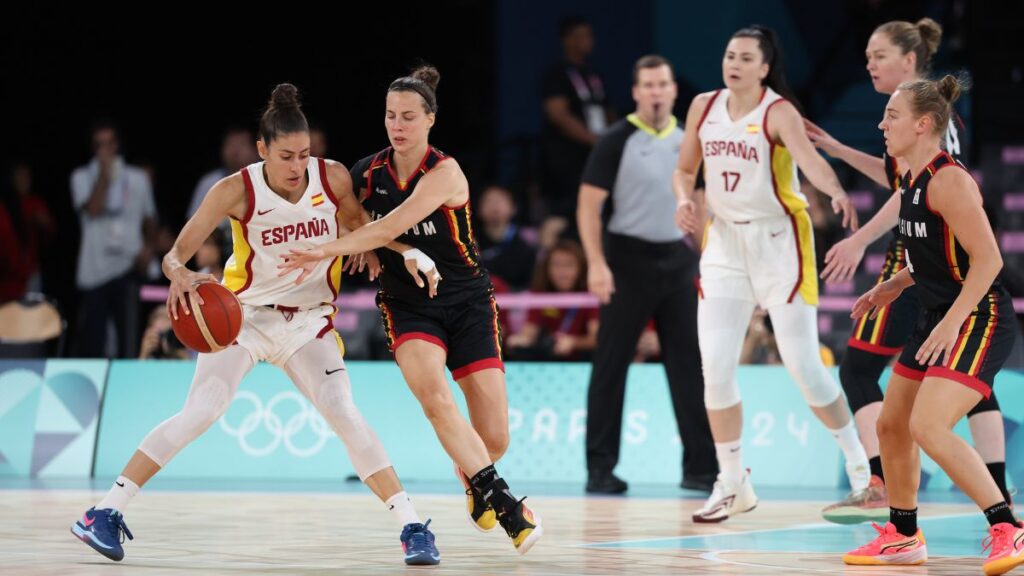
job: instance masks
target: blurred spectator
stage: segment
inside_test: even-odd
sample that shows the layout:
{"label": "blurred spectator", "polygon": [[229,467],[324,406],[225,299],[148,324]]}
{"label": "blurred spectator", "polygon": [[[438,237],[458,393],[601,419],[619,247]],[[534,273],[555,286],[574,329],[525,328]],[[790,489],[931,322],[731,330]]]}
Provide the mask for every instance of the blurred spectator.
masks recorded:
{"label": "blurred spectator", "polygon": [[638,341],[634,362],[640,363],[649,362],[660,362],[661,352],[661,346],[653,320],[649,321]]}
{"label": "blurred spectator", "polygon": [[[581,360],[596,347],[598,324],[598,313],[596,308],[568,308],[529,309],[526,323],[519,332],[508,337],[505,341],[510,357],[519,360]],[[562,240],[554,247],[537,266],[531,290],[538,293],[553,292],[586,292],[586,259],[579,244],[571,240]]]}
{"label": "blurred spectator", "polygon": [[541,252],[545,252],[553,248],[557,242],[565,236],[569,231],[568,220],[560,217],[552,217],[544,220],[541,225],[538,231],[538,246]]}
{"label": "blurred spectator", "polygon": [[[781,365],[782,361],[778,350],[770,317],[763,309],[757,308],[753,314],[741,352],[740,364]],[[835,367],[835,354],[828,346],[819,342],[819,353],[823,364],[827,367]]]}
{"label": "blurred spectator", "polygon": [[599,135],[614,118],[607,100],[603,81],[599,74],[588,67],[587,61],[593,49],[594,38],[591,26],[584,18],[570,17],[560,22],[560,34],[563,50],[563,58],[547,70],[543,78],[542,94],[545,123],[542,138],[541,190],[548,203],[548,214],[568,220],[572,226],[580,177],[588,155]]}
{"label": "blurred spectator", "polygon": [[12,186],[20,201],[21,218],[27,225],[28,242],[24,252],[27,259],[28,291],[42,291],[39,269],[40,249],[51,241],[56,232],[56,225],[44,200],[40,196],[33,194],[33,174],[28,164],[23,162],[15,165],[12,171]]}
{"label": "blurred spectator", "polygon": [[18,215],[16,206],[12,206],[13,202],[8,202],[8,197],[14,196],[5,186],[4,191],[4,202],[0,204],[0,303],[20,299],[26,291],[27,280],[26,267],[23,256],[22,245],[25,232],[24,222]]}
{"label": "blurred spectator", "polygon": [[825,256],[830,248],[845,237],[845,231],[842,226],[840,218],[832,211],[830,199],[822,193],[801,175],[800,189],[808,199],[808,212],[812,221],[814,237],[817,270],[823,270],[825,266]]}
{"label": "blurred spectator", "polygon": [[328,142],[326,134],[324,130],[318,127],[312,126],[309,131],[310,141],[310,156],[318,158],[327,158]]}
{"label": "blurred spectator", "polygon": [[[138,264],[139,280],[147,284],[159,284],[170,285],[162,270],[162,259],[171,248],[177,236],[177,232],[164,224],[158,223],[149,249],[145,255],[146,260]],[[153,196],[157,197],[158,193],[155,189],[155,184],[158,180],[155,166],[148,162],[142,162],[137,166],[144,171],[149,181],[154,187]]]}
{"label": "blurred spectator", "polygon": [[[255,144],[255,139],[252,132],[246,128],[232,127],[226,130],[222,139],[221,154],[221,166],[203,175],[197,183],[185,219],[190,219],[195,213],[208,192],[219,180],[236,172],[246,166],[259,160]],[[219,225],[225,236],[230,240],[230,226],[229,221],[226,217]]]}
{"label": "blurred spectator", "polygon": [[139,359],[185,359],[189,357],[188,350],[182,345],[173,332],[172,325],[165,306],[161,305],[154,308],[149,315],[149,320],[141,341]]}
{"label": "blurred spectator", "polygon": [[156,213],[151,184],[145,172],[136,166],[128,165],[120,154],[118,133],[114,125],[107,120],[95,123],[92,133],[92,144],[95,155],[87,165],[77,168],[70,177],[73,206],[79,215],[81,235],[77,272],[77,286],[80,292],[80,308],[79,337],[76,341],[76,355],[80,357],[106,357],[108,348],[108,322],[113,321],[116,333],[117,357],[134,357],[137,344],[138,289],[133,272],[147,262],[152,252]]}
{"label": "blurred spectator", "polygon": [[757,308],[752,317],[742,349],[740,359],[740,364],[780,365],[781,360],[775,340],[770,318],[763,309]]}
{"label": "blurred spectator", "polygon": [[214,229],[197,251],[195,255],[195,268],[199,273],[210,274],[219,279],[223,279],[224,268],[224,264],[227,258],[224,253],[222,248],[224,243],[220,229]]}
{"label": "blurred spectator", "polygon": [[514,290],[523,290],[530,280],[536,260],[536,250],[522,238],[518,225],[513,221],[516,215],[516,208],[511,191],[504,187],[494,185],[485,189],[478,200],[476,208],[476,214],[482,225],[482,233],[477,238],[483,264],[491,275],[501,278]]}
{"label": "blurred spectator", "polygon": [[40,247],[46,244],[55,232],[54,222],[43,200],[32,193],[32,172],[27,164],[19,162],[14,165],[9,182],[0,186],[0,302],[18,299],[27,291],[40,291],[39,259]]}
{"label": "blurred spectator", "polygon": [[163,258],[172,248],[178,234],[176,230],[164,225],[160,225],[155,236],[153,255],[150,261],[150,265],[147,276],[147,281],[151,283],[169,285],[169,281],[163,273],[161,266]]}

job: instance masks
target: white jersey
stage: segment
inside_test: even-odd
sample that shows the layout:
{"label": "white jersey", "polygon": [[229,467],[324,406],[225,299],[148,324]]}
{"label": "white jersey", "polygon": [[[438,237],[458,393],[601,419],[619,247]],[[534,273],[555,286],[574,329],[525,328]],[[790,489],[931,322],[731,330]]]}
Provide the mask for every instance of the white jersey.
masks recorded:
{"label": "white jersey", "polygon": [[324,160],[310,157],[307,170],[308,184],[304,193],[294,205],[271,190],[263,176],[263,162],[252,164],[241,170],[247,194],[247,213],[242,220],[231,218],[233,252],[225,267],[223,284],[236,293],[242,303],[257,306],[271,305],[307,309],[334,302],[340,286],[342,258],[321,261],[311,275],[301,284],[295,285],[296,272],[280,278],[278,266],[289,251],[307,249],[337,239],[339,234],[336,218],[338,207],[328,184]]}
{"label": "white jersey", "polygon": [[785,146],[771,141],[768,132],[767,112],[775,104],[785,99],[766,86],[759,105],[742,118],[734,121],[729,115],[727,105],[730,93],[728,89],[720,90],[713,95],[697,131],[702,149],[707,202],[714,216],[733,222],[744,222],[765,218],[791,215],[807,208],[807,199],[800,191],[796,165]]}

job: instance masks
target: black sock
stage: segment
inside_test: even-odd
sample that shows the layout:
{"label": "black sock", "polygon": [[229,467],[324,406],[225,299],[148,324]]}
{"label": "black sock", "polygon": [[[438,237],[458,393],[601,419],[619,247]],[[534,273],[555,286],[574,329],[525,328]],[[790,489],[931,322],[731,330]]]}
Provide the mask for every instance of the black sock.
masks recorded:
{"label": "black sock", "polygon": [[1005,462],[994,462],[990,463],[987,463],[986,466],[996,483],[1006,503],[1011,503],[1012,501],[1006,483],[1006,479]]}
{"label": "black sock", "polygon": [[869,464],[872,475],[877,476],[884,481],[884,476],[880,456],[876,456],[869,459]]}
{"label": "black sock", "polygon": [[917,523],[917,508],[910,510],[906,510],[890,507],[890,521],[901,535],[908,536],[915,536],[918,530]]}
{"label": "black sock", "polygon": [[1008,523],[1017,527],[1017,522],[1012,513],[1009,506],[1006,501],[1003,501],[983,511],[990,526],[1002,523]]}
{"label": "black sock", "polygon": [[490,503],[499,517],[514,509],[518,502],[511,493],[507,484],[497,473],[492,464],[479,472],[470,480],[472,488],[480,493],[485,502]]}
{"label": "black sock", "polygon": [[484,487],[491,483],[495,480],[500,478],[497,474],[496,470],[493,465],[489,465],[481,470],[471,477],[469,481],[472,488],[478,493],[482,492]]}

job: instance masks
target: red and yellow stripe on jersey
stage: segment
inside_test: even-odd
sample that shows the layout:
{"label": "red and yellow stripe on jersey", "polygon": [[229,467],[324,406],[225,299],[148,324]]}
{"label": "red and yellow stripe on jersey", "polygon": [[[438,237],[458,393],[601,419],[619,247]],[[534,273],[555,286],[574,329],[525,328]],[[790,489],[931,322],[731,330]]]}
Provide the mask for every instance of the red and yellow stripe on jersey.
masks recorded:
{"label": "red and yellow stripe on jersey", "polygon": [[248,169],[242,169],[241,172],[246,192],[247,204],[246,212],[241,220],[231,217],[229,219],[232,232],[232,244],[233,256],[225,267],[223,283],[229,289],[238,294],[248,289],[252,282],[253,277],[252,264],[255,253],[249,242],[247,224],[251,219],[255,210],[256,199],[254,189]]}
{"label": "red and yellow stripe on jersey", "polygon": [[771,178],[775,197],[784,210],[789,216],[793,227],[797,253],[800,268],[798,277],[788,301],[792,302],[798,294],[809,305],[816,306],[819,300],[817,276],[813,238],[813,224],[807,211],[808,203],[798,191],[798,186],[795,163],[789,150],[783,145],[773,140],[768,129],[768,118],[771,107],[786,100],[780,99],[768,105],[764,117],[764,136],[768,139],[770,146]]}
{"label": "red and yellow stripe on jersey", "polygon": [[458,207],[441,206],[441,209],[445,216],[452,238],[456,245],[459,253],[465,263],[472,267],[476,267],[477,263],[470,247],[474,245],[475,241],[473,234],[469,201]]}

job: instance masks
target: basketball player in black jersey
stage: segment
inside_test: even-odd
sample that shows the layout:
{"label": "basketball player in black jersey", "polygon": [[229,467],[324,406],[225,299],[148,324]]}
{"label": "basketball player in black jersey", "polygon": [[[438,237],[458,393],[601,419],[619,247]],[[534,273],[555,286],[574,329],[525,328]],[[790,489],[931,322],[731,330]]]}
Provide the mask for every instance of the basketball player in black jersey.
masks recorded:
{"label": "basketball player in black jersey", "polygon": [[938,81],[920,80],[901,83],[888,102],[881,125],[888,154],[905,162],[908,168],[900,182],[899,230],[908,266],[858,299],[851,314],[856,319],[869,312],[874,317],[911,285],[916,285],[921,306],[915,330],[901,353],[888,386],[877,427],[890,502],[890,519],[874,541],[843,556],[846,563],[861,565],[922,564],[927,558],[926,542],[917,526],[917,493],[920,474],[919,445],[984,512],[990,525],[986,548],[992,548],[983,570],[988,574],[1001,574],[1024,562],[1024,526],[1019,525],[980,456],[951,429],[982,398],[990,396],[994,378],[1010,354],[1015,338],[1015,316],[1010,296],[996,278],[1004,263],[984,210],[980,191],[970,174],[939,145],[962,85],[955,77],[947,76]]}
{"label": "basketball player in black jersey", "polygon": [[[873,319],[865,315],[855,323],[840,368],[840,379],[855,417],[860,438],[870,459],[872,480],[868,488],[826,508],[822,514],[828,520],[840,523],[853,523],[869,520],[884,521],[888,516],[888,505],[875,425],[882,406],[881,374],[893,357],[898,355],[912,333],[919,307],[916,288],[912,286]],[[931,67],[931,59],[941,43],[942,28],[933,20],[925,17],[916,23],[893,21],[878,26],[866,46],[867,69],[877,92],[891,95],[901,82],[926,77]],[[829,282],[845,282],[853,277],[868,245],[893,229],[877,284],[884,282],[906,267],[903,241],[894,229],[898,218],[899,198],[895,193],[874,218],[848,238],[838,243],[827,253],[822,278]],[[1005,433],[997,398],[993,395],[981,400],[967,415],[975,445],[1006,500],[1010,501],[1005,472]],[[901,172],[896,158],[884,152],[880,159],[844,145],[816,126],[807,121],[808,134],[817,146],[833,157],[840,159],[893,192],[898,190]],[[955,160],[960,161],[963,124],[954,111],[940,144]]]}
{"label": "basketball player in black jersey", "polygon": [[[391,83],[387,93],[385,122],[391,146],[357,163],[352,170],[354,186],[374,221],[339,240],[306,252],[293,252],[280,267],[283,275],[299,268],[297,282],[301,282],[321,259],[379,248],[395,238],[422,251],[436,263],[436,269],[425,270],[429,285],[424,290],[421,279],[401,278],[402,262],[378,250],[383,266],[378,301],[389,343],[406,381],[421,404],[447,453],[468,476],[458,472],[467,488],[467,504],[473,526],[487,532],[500,523],[521,555],[527,552],[542,533],[540,518],[513,496],[493,465],[508,446],[507,403],[497,309],[489,276],[482,267],[471,227],[468,183],[456,161],[429,145],[428,134],[436,119],[437,103],[435,92],[439,76],[435,68],[426,65]],[[465,395],[472,425],[459,414],[444,373],[446,364]]]}

